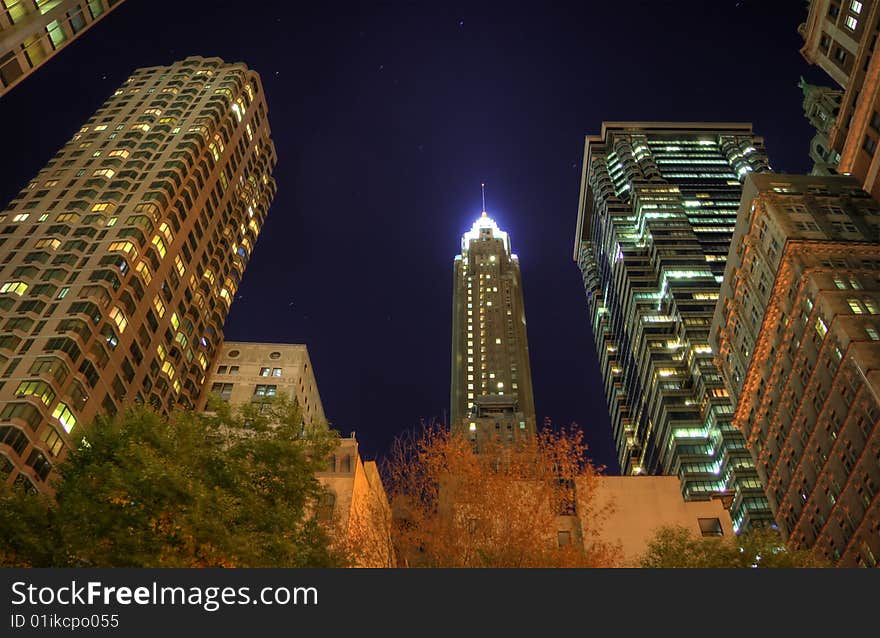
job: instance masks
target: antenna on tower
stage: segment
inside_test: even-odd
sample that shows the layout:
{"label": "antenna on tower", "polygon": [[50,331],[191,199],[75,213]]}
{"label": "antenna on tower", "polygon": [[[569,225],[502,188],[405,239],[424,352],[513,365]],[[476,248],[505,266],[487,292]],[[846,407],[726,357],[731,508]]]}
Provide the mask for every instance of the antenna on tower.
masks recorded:
{"label": "antenna on tower", "polygon": [[484,215],[486,213],[485,198],[485,183],[481,183],[482,205],[482,211]]}

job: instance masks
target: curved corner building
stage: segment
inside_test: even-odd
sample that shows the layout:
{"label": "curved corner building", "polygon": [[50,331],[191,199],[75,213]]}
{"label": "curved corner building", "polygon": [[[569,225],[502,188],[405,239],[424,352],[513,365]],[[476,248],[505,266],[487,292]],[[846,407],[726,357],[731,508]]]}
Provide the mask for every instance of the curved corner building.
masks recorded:
{"label": "curved corner building", "polygon": [[521,275],[517,256],[511,252],[509,238],[485,212],[462,237],[460,255],[455,256],[454,269],[451,403],[451,425],[453,432],[466,432],[468,437],[477,443],[492,438],[505,442],[511,442],[522,436],[533,436],[535,432],[535,412],[527,342]]}
{"label": "curved corner building", "polygon": [[0,214],[0,447],[0,481],[15,482],[30,490],[50,491],[46,480],[66,449],[80,445],[87,425],[98,413],[111,414],[128,402],[148,402],[163,412],[197,405],[209,366],[221,344],[223,324],[277,187],[271,174],[277,161],[268,123],[266,102],[258,75],[241,63],[229,64],[217,58],[192,57],[171,65],[138,69],[73,136]]}
{"label": "curved corner building", "polygon": [[604,381],[604,388],[622,474],[677,474],[685,500],[697,500],[721,497],[729,504],[735,530],[773,522],[769,506],[742,433],[732,425],[733,407],[709,345],[709,332],[737,216],[743,180],[748,173],[770,170],[761,138],[755,136],[750,124],[710,123],[605,123],[599,135],[586,138],[574,256],[583,275],[591,324]]}

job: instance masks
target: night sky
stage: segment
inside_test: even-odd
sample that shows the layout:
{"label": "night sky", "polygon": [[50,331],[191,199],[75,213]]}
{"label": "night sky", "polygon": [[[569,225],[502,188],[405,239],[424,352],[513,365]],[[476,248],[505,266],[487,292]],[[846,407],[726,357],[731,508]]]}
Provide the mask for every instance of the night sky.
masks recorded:
{"label": "night sky", "polygon": [[804,0],[665,2],[581,2],[576,6],[427,7],[419,3],[295,8],[284,2],[164,2],[129,0],[1,100],[0,202],[7,203],[137,67],[169,64],[190,55],[218,56],[229,62],[243,61],[262,75],[279,162],[274,174],[279,188],[225,328],[226,339],[307,343],[328,419],[345,434],[355,429],[365,458],[381,456],[397,433],[449,412],[452,268],[462,234],[480,213],[480,181],[486,181],[488,213],[508,232],[521,264],[538,422],[549,416],[556,426],[576,422],[585,430],[595,460],[618,472],[578,267],[572,259],[584,136],[598,132],[603,120],[751,121],[765,140],[774,170],[806,173],[811,129],[802,114],[798,76],[829,85],[832,81],[801,58],[797,26],[807,18]]}

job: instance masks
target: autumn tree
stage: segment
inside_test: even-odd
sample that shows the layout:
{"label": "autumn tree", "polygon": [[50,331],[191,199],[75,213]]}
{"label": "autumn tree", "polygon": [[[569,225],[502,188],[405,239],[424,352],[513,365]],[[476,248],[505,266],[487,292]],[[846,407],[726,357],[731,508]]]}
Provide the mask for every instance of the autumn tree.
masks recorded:
{"label": "autumn tree", "polygon": [[[555,433],[547,429],[535,437],[508,444],[482,443],[478,454],[470,440],[439,427],[424,427],[421,432],[398,438],[383,470],[394,515],[393,536],[400,567],[573,567],[610,566],[618,562],[620,549],[599,540],[602,524],[609,511],[594,505],[598,472],[586,456],[587,449],[580,431],[575,428]],[[562,527],[572,542],[561,545],[557,533]]]}
{"label": "autumn tree", "polygon": [[828,563],[812,551],[804,550],[793,550],[786,548],[779,533],[772,529],[757,529],[731,537],[698,537],[690,530],[681,526],[666,526],[659,529],[648,545],[647,549],[640,559],[640,566],[648,568],[784,568],[807,567],[830,567]]}
{"label": "autumn tree", "polygon": [[313,475],[336,444],[336,435],[326,428],[304,428],[298,405],[285,398],[234,408],[218,403],[213,413],[176,412],[167,419],[143,406],[131,407],[113,418],[98,418],[87,430],[87,438],[58,465],[54,499],[35,497],[8,488],[0,494],[0,561],[6,566],[169,567],[305,567],[336,566],[345,560],[331,549],[328,536],[316,519],[316,505],[324,490]]}

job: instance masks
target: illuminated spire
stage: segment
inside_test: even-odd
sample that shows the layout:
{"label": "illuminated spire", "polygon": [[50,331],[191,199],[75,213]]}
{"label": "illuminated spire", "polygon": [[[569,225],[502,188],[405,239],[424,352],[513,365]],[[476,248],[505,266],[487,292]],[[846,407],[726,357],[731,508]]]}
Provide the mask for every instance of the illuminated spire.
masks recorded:
{"label": "illuminated spire", "polygon": [[485,216],[487,215],[485,201],[485,183],[481,183],[482,205],[482,215]]}

